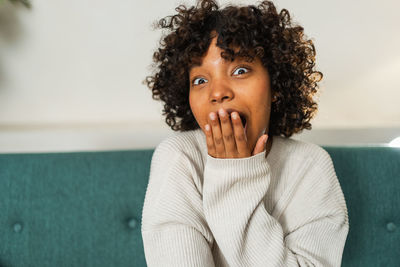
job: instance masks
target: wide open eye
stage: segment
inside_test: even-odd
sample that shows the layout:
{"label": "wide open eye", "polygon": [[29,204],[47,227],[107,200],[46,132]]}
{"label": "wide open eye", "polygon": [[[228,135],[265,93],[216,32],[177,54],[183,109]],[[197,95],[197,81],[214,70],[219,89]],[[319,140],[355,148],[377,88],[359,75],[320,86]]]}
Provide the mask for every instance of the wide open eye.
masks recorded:
{"label": "wide open eye", "polygon": [[[193,84],[196,85],[202,84],[207,81],[206,79],[202,78],[197,78],[193,80]],[[195,82],[198,81],[197,83]],[[200,82],[201,81],[203,82]]]}
{"label": "wide open eye", "polygon": [[239,75],[244,74],[250,71],[246,68],[244,67],[240,67],[236,69],[233,74]]}

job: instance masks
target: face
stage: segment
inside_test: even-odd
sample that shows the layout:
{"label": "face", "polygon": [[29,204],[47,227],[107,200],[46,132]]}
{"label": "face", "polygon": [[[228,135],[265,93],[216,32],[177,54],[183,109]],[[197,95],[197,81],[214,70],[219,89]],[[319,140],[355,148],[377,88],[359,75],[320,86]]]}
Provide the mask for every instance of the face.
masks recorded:
{"label": "face", "polygon": [[210,112],[214,112],[218,115],[218,111],[221,107],[226,110],[231,109],[245,115],[247,122],[246,134],[250,151],[253,151],[258,138],[265,133],[268,133],[271,104],[270,78],[267,70],[258,58],[254,58],[253,62],[246,62],[245,59],[236,58],[235,61],[225,60],[220,56],[222,50],[216,46],[216,41],[217,37],[214,37],[208,50],[202,60],[202,65],[193,67],[189,72],[190,84],[189,101],[192,112],[200,127],[205,133],[205,126],[208,122],[208,117]]}

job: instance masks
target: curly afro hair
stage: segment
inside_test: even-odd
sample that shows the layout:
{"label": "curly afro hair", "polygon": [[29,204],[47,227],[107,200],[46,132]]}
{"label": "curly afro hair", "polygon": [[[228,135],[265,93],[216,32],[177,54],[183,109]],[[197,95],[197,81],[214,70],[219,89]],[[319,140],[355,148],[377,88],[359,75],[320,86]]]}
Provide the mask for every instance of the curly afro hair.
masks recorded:
{"label": "curly afro hair", "polygon": [[[263,1],[257,6],[234,6],[230,5],[220,10],[215,0],[198,0],[197,5],[189,8],[180,4],[175,10],[179,13],[161,19],[155,24],[155,28],[168,29],[167,34],[161,37],[160,46],[153,56],[153,67],[157,72],[152,76],[147,76],[144,82],[152,91],[152,99],[165,101],[163,113],[166,117],[166,123],[175,131],[188,131],[200,128],[191,111],[189,100],[190,83],[189,78],[189,69],[205,55],[211,42],[211,33],[215,31],[218,35],[217,46],[223,50],[221,57],[232,60],[237,56],[246,58],[251,61],[255,57],[259,57],[263,65],[268,71],[270,76],[272,100],[268,135],[282,135],[288,137],[305,129],[311,129],[310,121],[317,111],[317,104],[313,98],[317,91],[318,83],[323,77],[322,73],[314,70],[315,62],[315,49],[312,41],[306,39],[301,26],[292,24],[289,12],[283,8],[278,15],[275,5],[270,1]],[[232,47],[239,47],[239,51],[234,51]]]}

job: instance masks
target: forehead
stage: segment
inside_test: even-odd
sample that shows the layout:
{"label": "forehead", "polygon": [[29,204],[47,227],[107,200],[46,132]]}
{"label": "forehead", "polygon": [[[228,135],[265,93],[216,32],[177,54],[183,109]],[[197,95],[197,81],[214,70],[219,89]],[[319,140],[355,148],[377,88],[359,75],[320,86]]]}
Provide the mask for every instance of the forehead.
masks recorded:
{"label": "forehead", "polygon": [[248,57],[244,56],[240,56],[236,55],[233,61],[228,58],[224,59],[221,55],[222,49],[218,54],[214,54],[212,55],[208,54],[200,58],[196,58],[192,59],[192,61],[189,67],[189,72],[193,70],[195,70],[204,66],[204,61],[208,56],[209,62],[207,62],[212,64],[216,63],[217,64],[221,62],[223,64],[234,64],[244,62],[251,64],[256,64],[257,58],[255,57],[252,59]]}
{"label": "forehead", "polygon": [[[207,50],[203,56],[201,57],[193,57],[191,60],[189,67],[189,71],[190,71],[197,68],[202,67],[205,59],[211,61],[210,63],[217,63],[222,62],[223,64],[227,64],[241,62],[245,61],[250,63],[255,61],[245,55],[237,55],[239,54],[234,55],[234,60],[232,61],[228,58],[230,57],[224,58],[222,57],[222,53],[227,52],[221,48],[217,46],[217,41],[218,35],[213,35],[209,46]],[[240,49],[240,47],[232,44],[230,47],[234,53],[238,53]]]}

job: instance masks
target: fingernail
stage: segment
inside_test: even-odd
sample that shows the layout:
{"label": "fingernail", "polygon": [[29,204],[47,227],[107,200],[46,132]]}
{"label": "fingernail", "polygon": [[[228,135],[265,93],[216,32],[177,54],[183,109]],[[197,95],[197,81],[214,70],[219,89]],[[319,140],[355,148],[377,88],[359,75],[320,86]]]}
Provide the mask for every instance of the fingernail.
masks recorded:
{"label": "fingernail", "polygon": [[221,116],[225,116],[227,113],[221,108],[219,111],[219,115]]}
{"label": "fingernail", "polygon": [[206,123],[205,128],[208,132],[210,130],[210,126],[207,124]]}
{"label": "fingernail", "polygon": [[209,113],[211,114],[209,115],[211,119],[212,120],[216,119],[216,117],[215,113],[211,112],[213,113]]}

